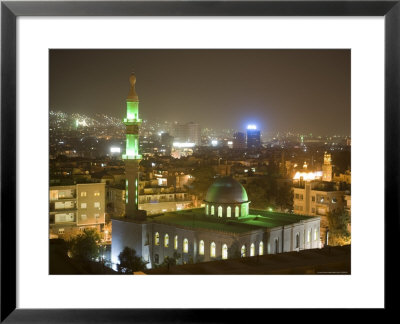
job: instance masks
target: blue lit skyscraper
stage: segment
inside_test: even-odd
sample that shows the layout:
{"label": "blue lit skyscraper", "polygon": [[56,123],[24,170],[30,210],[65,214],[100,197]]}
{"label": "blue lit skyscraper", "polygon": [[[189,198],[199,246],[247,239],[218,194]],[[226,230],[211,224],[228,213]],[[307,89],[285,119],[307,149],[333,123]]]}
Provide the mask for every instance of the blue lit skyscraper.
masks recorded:
{"label": "blue lit skyscraper", "polygon": [[261,147],[260,132],[261,131],[257,130],[255,125],[248,125],[247,130],[247,147],[248,149],[257,148]]}

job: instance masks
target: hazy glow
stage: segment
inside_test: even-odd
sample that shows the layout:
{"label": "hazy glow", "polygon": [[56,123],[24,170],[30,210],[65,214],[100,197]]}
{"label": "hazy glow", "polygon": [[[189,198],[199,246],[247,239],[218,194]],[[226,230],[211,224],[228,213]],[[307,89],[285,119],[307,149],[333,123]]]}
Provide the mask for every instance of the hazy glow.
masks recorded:
{"label": "hazy glow", "polygon": [[110,150],[111,153],[120,153],[121,151],[122,150],[118,147],[111,147]]}
{"label": "hazy glow", "polygon": [[257,129],[256,125],[251,125],[253,124],[249,125],[248,124],[247,129],[253,129],[253,130]]}
{"label": "hazy glow", "polygon": [[316,172],[296,172],[295,177],[294,175],[293,180],[300,180],[301,176],[303,179],[303,180],[308,181],[314,180],[322,177],[322,171],[318,171]]}
{"label": "hazy glow", "polygon": [[217,140],[213,140],[212,139],[211,144],[214,146],[218,145],[218,141]]}

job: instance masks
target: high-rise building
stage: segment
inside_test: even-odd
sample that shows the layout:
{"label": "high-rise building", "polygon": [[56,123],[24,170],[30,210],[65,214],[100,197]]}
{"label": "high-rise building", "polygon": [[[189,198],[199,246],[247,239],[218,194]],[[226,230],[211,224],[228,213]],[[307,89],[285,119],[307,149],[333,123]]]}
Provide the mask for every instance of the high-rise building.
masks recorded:
{"label": "high-rise building", "polygon": [[185,143],[193,143],[197,146],[201,144],[201,138],[200,125],[196,123],[190,122],[189,123],[176,125],[175,132],[175,140],[176,142]]}
{"label": "high-rise building", "polygon": [[242,149],[246,148],[246,138],[245,133],[239,132],[235,132],[233,136],[233,148],[236,149]]}
{"label": "high-rise building", "polygon": [[165,150],[165,155],[170,155],[173,144],[174,137],[172,136],[168,133],[162,133],[161,136],[161,144],[162,150]]}
{"label": "high-rise building", "polygon": [[252,148],[257,148],[261,147],[260,132],[261,131],[257,130],[255,126],[251,125],[250,124],[247,128],[247,148],[251,149]]}
{"label": "high-rise building", "polygon": [[139,152],[139,127],[141,123],[141,119],[139,117],[139,101],[135,89],[136,77],[134,73],[132,73],[129,80],[131,85],[129,93],[126,100],[127,110],[126,118],[124,118],[124,123],[126,126],[126,152],[122,157],[125,163],[126,183],[126,195],[125,199],[126,209],[126,216],[129,218],[145,218],[146,212],[138,209],[139,202],[138,199],[138,178],[139,166],[142,156]]}

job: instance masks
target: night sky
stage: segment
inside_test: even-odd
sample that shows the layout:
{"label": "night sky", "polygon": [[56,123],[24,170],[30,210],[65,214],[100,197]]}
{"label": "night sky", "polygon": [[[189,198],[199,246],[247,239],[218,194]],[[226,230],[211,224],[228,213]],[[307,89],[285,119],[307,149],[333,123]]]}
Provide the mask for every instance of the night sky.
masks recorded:
{"label": "night sky", "polygon": [[244,129],[248,123],[256,124],[258,128],[269,133],[292,131],[306,134],[311,133],[318,135],[350,135],[350,50],[50,50],[50,109],[57,111],[87,113],[104,113],[122,118],[126,112],[125,99],[129,90],[129,77],[132,70],[137,76],[136,91],[139,97],[141,118],[160,121],[198,122],[202,127]]}

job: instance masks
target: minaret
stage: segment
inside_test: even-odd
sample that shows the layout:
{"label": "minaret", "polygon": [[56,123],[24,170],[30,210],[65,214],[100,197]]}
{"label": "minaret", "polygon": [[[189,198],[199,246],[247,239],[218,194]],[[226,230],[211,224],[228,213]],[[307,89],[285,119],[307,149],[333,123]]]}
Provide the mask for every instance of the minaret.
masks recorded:
{"label": "minaret", "polygon": [[145,211],[139,210],[138,207],[139,203],[138,196],[139,178],[138,174],[139,170],[139,164],[143,156],[139,154],[139,127],[141,123],[141,119],[139,117],[139,101],[135,89],[136,77],[134,73],[132,73],[129,79],[130,83],[130,90],[126,100],[127,110],[126,118],[124,118],[124,123],[126,126],[126,149],[125,154],[121,156],[125,162],[126,186],[125,200],[126,206],[126,217],[136,219],[145,217],[146,215]]}
{"label": "minaret", "polygon": [[324,154],[324,163],[322,167],[323,175],[323,181],[332,181],[332,169],[331,158],[331,154],[326,152]]}

